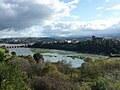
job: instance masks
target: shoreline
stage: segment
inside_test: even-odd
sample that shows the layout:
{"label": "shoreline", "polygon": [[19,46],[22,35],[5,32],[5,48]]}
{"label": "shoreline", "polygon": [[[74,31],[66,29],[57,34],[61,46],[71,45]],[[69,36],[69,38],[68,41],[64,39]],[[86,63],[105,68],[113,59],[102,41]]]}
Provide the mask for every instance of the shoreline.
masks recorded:
{"label": "shoreline", "polygon": [[49,48],[51,49],[47,48],[39,48],[31,47],[33,48],[29,47],[27,48],[34,49],[39,49],[52,50],[61,51],[65,52],[63,51],[68,52],[80,54],[84,54],[88,55],[86,54],[91,55],[97,55],[100,56],[98,55],[103,56],[109,57],[109,55],[96,53],[93,53],[81,52],[73,50],[69,50],[59,49],[53,49]]}
{"label": "shoreline", "polygon": [[[42,54],[43,53],[53,53],[66,54],[66,55],[69,54],[67,55],[72,54],[69,56],[75,56],[88,57],[95,59],[100,58],[109,58],[109,56],[108,56],[97,54],[83,53],[71,51],[65,50],[63,50],[51,49],[37,48],[30,48],[33,53],[37,52]],[[44,50],[49,50],[46,52],[47,51],[43,52],[45,51],[41,52],[41,49]],[[32,51],[32,49],[33,49],[33,50]],[[57,51],[58,51],[58,52],[57,53]],[[74,55],[75,54],[77,55]]]}

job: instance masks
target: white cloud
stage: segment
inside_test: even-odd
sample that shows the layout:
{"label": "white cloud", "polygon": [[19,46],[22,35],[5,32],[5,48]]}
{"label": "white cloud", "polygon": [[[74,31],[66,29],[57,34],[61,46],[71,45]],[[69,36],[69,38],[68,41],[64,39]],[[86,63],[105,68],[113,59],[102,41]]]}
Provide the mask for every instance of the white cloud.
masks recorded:
{"label": "white cloud", "polygon": [[100,10],[104,9],[104,7],[97,7],[96,10]]}
{"label": "white cloud", "polygon": [[[116,29],[115,26],[118,30],[118,24],[120,20],[119,18],[109,18],[109,17],[103,20],[99,20],[85,21],[84,22],[78,21],[65,21],[67,22],[61,21],[61,18],[65,18],[66,17],[71,18],[76,20],[79,19],[80,21],[81,17],[79,16],[73,15],[72,16],[70,12],[74,9],[75,9],[77,5],[75,5],[79,3],[79,0],[72,0],[69,2],[65,3],[64,1],[56,0],[14,0],[0,0],[0,36],[3,37],[15,37],[19,36],[26,37],[30,37],[28,36],[34,37],[55,36],[62,36],[81,35],[88,35],[95,34],[98,32],[106,31],[107,30],[111,28],[115,30]],[[111,7],[108,8],[110,9],[119,9],[119,3],[118,5]],[[97,7],[96,10],[103,10],[106,8],[104,7]],[[98,17],[102,16],[100,15],[102,14],[97,14]],[[107,2],[110,0],[106,0]],[[114,25],[114,29],[113,27]]]}
{"label": "white cloud", "polygon": [[110,0],[105,0],[105,2],[110,2]]}
{"label": "white cloud", "polygon": [[101,14],[97,14],[97,17],[101,17],[103,15]]}
{"label": "white cloud", "polygon": [[120,4],[118,4],[114,6],[113,5],[112,9],[120,9]]}
{"label": "white cloud", "polygon": [[105,10],[120,10],[120,4],[116,4],[118,5],[115,5],[111,7],[106,8]]}
{"label": "white cloud", "polygon": [[37,26],[36,28],[36,26],[24,29],[24,30],[15,31],[14,29],[7,29],[3,31],[0,31],[0,35],[6,37],[12,37],[10,36],[15,37],[19,36],[22,37],[42,37],[49,36],[51,37],[58,36],[56,37],[61,36],[59,37],[64,36],[83,36],[92,35],[96,34],[94,35],[111,34],[115,33],[117,34],[119,33],[120,35],[120,29],[119,31],[120,25],[119,27],[120,21],[120,19],[118,18],[109,18],[105,20],[100,20],[86,21],[82,22],[78,21],[68,22],[60,21],[56,23],[57,22],[52,23],[48,25],[40,26],[41,27]]}
{"label": "white cloud", "polygon": [[26,28],[30,27],[34,25],[43,25],[45,21],[46,22],[56,22],[54,21],[58,20],[63,17],[67,17],[76,19],[80,17],[73,15],[70,14],[70,13],[72,9],[76,8],[76,4],[80,1],[78,0],[73,0],[67,3],[65,3],[59,0],[30,0],[32,1],[26,0],[0,0],[0,22],[1,20],[0,24],[0,28],[1,30],[4,29],[10,28],[12,27],[16,29],[17,30]]}
{"label": "white cloud", "polygon": [[67,4],[73,5],[74,4],[78,4],[79,2],[79,0],[73,0]]}
{"label": "white cloud", "polygon": [[39,29],[34,27],[29,27],[31,28],[27,28],[23,30],[19,30],[17,31],[12,28],[7,29],[0,31],[0,34],[1,38],[5,38],[16,37],[45,37],[42,32],[43,31]]}

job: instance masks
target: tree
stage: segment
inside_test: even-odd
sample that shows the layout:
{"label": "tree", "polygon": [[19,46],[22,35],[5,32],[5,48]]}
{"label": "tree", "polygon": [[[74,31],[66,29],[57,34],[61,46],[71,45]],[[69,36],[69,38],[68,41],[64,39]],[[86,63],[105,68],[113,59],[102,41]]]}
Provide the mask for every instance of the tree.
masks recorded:
{"label": "tree", "polygon": [[87,57],[83,60],[86,62],[93,62],[92,58],[88,57]]}
{"label": "tree", "polygon": [[31,90],[30,87],[29,79],[28,79],[26,74],[21,73],[21,72],[18,67],[17,65],[8,64],[4,62],[0,63],[0,90]]}
{"label": "tree", "polygon": [[5,59],[4,54],[4,53],[0,51],[0,62],[4,60]]}
{"label": "tree", "polygon": [[16,56],[16,52],[11,52],[12,57],[13,56]]}
{"label": "tree", "polygon": [[107,81],[107,78],[99,77],[93,85],[92,88],[92,90],[113,90],[111,85],[108,79]]}
{"label": "tree", "polygon": [[48,66],[47,64],[43,70],[43,75],[51,73],[56,73],[57,71],[58,73],[57,68],[54,64],[48,64]]}
{"label": "tree", "polygon": [[42,55],[39,53],[35,53],[33,56],[36,62],[36,63],[40,63],[38,62],[43,63],[44,60],[43,55]]}
{"label": "tree", "polygon": [[36,62],[35,61],[34,58],[30,55],[26,56],[23,56],[23,58],[27,59],[31,65],[32,64]]}

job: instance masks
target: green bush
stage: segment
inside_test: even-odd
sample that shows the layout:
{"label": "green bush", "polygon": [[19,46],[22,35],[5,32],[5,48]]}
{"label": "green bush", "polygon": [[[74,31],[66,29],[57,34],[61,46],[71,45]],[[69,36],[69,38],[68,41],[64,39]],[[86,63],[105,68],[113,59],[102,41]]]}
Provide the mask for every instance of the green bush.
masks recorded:
{"label": "green bush", "polygon": [[22,73],[21,72],[17,66],[15,65],[9,65],[3,62],[4,63],[0,63],[0,75],[1,79],[0,83],[1,85],[0,86],[0,90],[31,90],[29,85],[29,81],[26,75]]}
{"label": "green bush", "polygon": [[0,51],[0,62],[4,61],[5,57],[3,52]]}
{"label": "green bush", "polygon": [[34,58],[30,55],[26,56],[23,57],[28,60],[30,64],[34,64],[35,62]]}

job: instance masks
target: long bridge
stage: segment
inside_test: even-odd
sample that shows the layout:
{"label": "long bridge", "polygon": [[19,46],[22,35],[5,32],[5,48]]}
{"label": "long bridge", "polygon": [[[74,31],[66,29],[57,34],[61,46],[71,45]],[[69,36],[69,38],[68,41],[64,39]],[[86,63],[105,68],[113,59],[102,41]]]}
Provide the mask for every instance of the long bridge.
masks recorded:
{"label": "long bridge", "polygon": [[28,47],[28,45],[33,45],[31,44],[8,44],[0,43],[0,47],[13,48],[19,48],[24,47]]}

